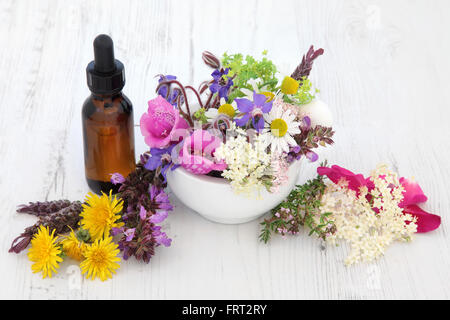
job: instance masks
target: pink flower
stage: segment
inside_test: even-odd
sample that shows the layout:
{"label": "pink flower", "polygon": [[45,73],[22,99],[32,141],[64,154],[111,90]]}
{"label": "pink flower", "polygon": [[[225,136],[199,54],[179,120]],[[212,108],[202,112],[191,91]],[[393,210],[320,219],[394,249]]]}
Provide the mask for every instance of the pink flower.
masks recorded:
{"label": "pink flower", "polygon": [[226,170],[227,164],[223,161],[217,161],[214,157],[214,152],[222,143],[220,139],[206,131],[200,129],[194,131],[191,135],[184,140],[182,149],[180,151],[180,156],[178,160],[180,161],[182,166],[187,170],[195,174],[206,174],[214,170],[221,171]]}
{"label": "pink flower", "polygon": [[347,180],[349,189],[350,189],[358,193],[361,186],[367,186],[369,190],[373,189],[374,185],[372,181],[368,178],[367,179],[361,174],[356,174],[346,169],[336,165],[334,165],[330,168],[326,167],[319,167],[317,170],[318,174],[322,176],[325,175],[334,183],[337,184],[342,179]]}
{"label": "pink flower", "polygon": [[[404,213],[408,213],[417,218],[417,233],[423,233],[435,230],[441,225],[441,217],[427,212],[416,205],[427,201],[427,198],[418,184],[415,182],[402,177],[399,181],[402,185],[405,191],[403,193],[404,198],[398,207],[402,208]],[[370,192],[374,187],[374,185],[370,178],[364,178],[364,176],[360,174],[355,174],[348,170],[335,165],[330,168],[326,167],[319,167],[317,171],[319,175],[326,175],[330,180],[336,184],[343,178],[348,181],[349,189],[356,191],[358,194],[360,186],[366,186]]]}
{"label": "pink flower", "polygon": [[145,139],[146,144],[150,146],[150,148],[163,148],[172,143],[176,143],[183,139],[189,127],[188,123],[180,116],[179,111],[175,108],[161,96],[159,96],[152,100],[148,101],[148,113],[143,114],[140,120],[140,126],[141,132]]}

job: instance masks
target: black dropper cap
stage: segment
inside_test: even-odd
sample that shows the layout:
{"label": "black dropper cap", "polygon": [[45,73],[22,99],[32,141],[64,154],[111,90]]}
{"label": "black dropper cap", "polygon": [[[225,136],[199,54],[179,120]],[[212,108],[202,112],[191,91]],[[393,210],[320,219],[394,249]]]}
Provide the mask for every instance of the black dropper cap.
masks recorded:
{"label": "black dropper cap", "polygon": [[98,94],[113,94],[121,91],[125,84],[125,79],[124,66],[120,61],[115,59],[114,54],[114,47],[112,39],[108,35],[102,34],[95,38],[93,43],[94,49],[94,60],[89,63],[86,69],[88,86],[91,92]]}

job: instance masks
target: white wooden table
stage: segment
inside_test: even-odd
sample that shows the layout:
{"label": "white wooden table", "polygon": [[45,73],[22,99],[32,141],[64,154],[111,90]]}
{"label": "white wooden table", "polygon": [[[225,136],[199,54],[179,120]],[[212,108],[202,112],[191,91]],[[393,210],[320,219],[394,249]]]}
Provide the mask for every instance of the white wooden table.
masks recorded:
{"label": "white wooden table", "polygon": [[[0,0],[0,268],[1,298],[107,298],[213,298],[313,298],[352,299],[383,298],[450,298],[450,225],[448,221],[450,206],[449,124],[450,112],[450,45],[447,33],[450,27],[450,2],[446,0],[384,1],[216,1],[46,1]],[[415,176],[430,199],[424,208],[443,217],[442,227],[431,234],[419,235],[411,244],[395,244],[377,263],[347,268],[342,264],[347,252],[346,246],[321,248],[321,243],[305,234],[284,240],[276,237],[268,246],[258,242],[259,221],[237,226],[218,225],[204,220],[172,197],[176,208],[164,224],[174,242],[170,248],[159,248],[149,265],[133,261],[123,262],[117,276],[106,282],[84,280],[75,262],[65,261],[56,277],[44,280],[32,273],[25,253],[18,255],[7,253],[11,240],[36,219],[14,213],[17,204],[44,199],[82,199],[88,190],[84,177],[80,113],[82,104],[88,93],[84,69],[93,56],[92,41],[98,33],[109,33],[116,43],[116,57],[125,63],[127,80],[125,91],[134,104],[136,124],[146,108],[146,102],[154,96],[157,73],[175,74],[185,83],[199,84],[211,71],[202,64],[201,51],[208,50],[220,54],[225,50],[259,55],[265,48],[276,63],[293,69],[311,44],[325,48],[326,54],[315,63],[312,79],[321,90],[320,96],[333,110],[337,130],[335,146],[322,153],[329,161],[366,174],[380,162],[386,162],[403,176]],[[317,164],[306,165],[300,182],[313,177]],[[137,153],[145,152],[146,147],[137,129],[136,134]]]}

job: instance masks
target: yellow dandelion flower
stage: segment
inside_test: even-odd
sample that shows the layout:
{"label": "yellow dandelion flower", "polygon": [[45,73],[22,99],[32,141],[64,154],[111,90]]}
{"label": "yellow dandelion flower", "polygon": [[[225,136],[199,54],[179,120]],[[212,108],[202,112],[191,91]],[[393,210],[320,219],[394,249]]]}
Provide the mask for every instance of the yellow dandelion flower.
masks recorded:
{"label": "yellow dandelion flower", "polygon": [[87,245],[83,242],[78,239],[73,230],[72,230],[69,235],[64,238],[61,242],[62,248],[65,254],[70,257],[78,261],[82,260],[84,256],[83,257],[84,249],[85,251]]}
{"label": "yellow dandelion flower", "polygon": [[116,269],[120,268],[120,264],[115,263],[121,260],[117,256],[120,251],[117,244],[112,241],[112,237],[108,237],[104,239],[98,239],[93,243],[87,247],[84,253],[85,259],[81,262],[80,266],[83,274],[86,274],[86,278],[94,280],[97,276],[103,281],[109,278],[111,278]]}
{"label": "yellow dandelion flower", "polygon": [[89,193],[86,198],[82,213],[80,214],[81,218],[80,224],[85,229],[89,231],[92,240],[94,240],[109,236],[111,228],[124,226],[123,222],[117,222],[121,217],[119,213],[123,210],[123,202],[112,196],[112,192],[110,192],[109,196],[104,193],[100,196]]}
{"label": "yellow dandelion flower", "polygon": [[281,89],[282,93],[287,94],[293,94],[297,93],[299,86],[299,82],[292,78],[288,76],[286,76],[282,82],[281,87]]}
{"label": "yellow dandelion flower", "polygon": [[60,246],[57,242],[57,238],[54,234],[55,230],[54,229],[50,235],[49,228],[41,225],[31,241],[31,247],[28,252],[28,257],[30,261],[35,262],[31,267],[34,273],[42,272],[43,278],[52,277],[52,272],[57,273],[56,269],[60,267],[57,264],[63,260],[59,255],[61,254],[61,250]]}

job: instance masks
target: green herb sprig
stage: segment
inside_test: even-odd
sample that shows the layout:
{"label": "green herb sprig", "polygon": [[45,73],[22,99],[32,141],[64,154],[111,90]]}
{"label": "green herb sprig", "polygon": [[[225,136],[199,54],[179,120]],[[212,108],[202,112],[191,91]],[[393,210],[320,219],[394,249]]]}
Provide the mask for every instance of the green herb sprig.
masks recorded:
{"label": "green herb sprig", "polygon": [[[268,90],[273,92],[279,80],[275,76],[277,69],[274,63],[266,57],[268,51],[264,51],[262,60],[258,60],[250,55],[244,57],[241,53],[233,54],[224,53],[222,60],[222,66],[225,68],[230,68],[230,72],[227,76],[231,77],[236,76],[233,80],[235,88],[246,88],[250,90],[253,90],[252,86],[247,82],[252,79],[256,80],[259,88],[267,86]],[[238,89],[231,91],[228,101],[232,101],[236,98],[244,96],[244,94]]]}
{"label": "green herb sprig", "polygon": [[277,233],[282,235],[291,234],[297,234],[302,226],[309,228],[309,236],[316,235],[320,238],[325,239],[328,233],[334,233],[335,229],[334,223],[330,219],[331,212],[321,213],[319,209],[321,205],[321,198],[325,191],[326,187],[323,176],[318,176],[314,179],[310,180],[302,185],[298,185],[289,195],[286,200],[271,211],[271,217],[261,222],[262,228],[259,239],[265,243],[269,241],[273,233]]}

